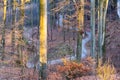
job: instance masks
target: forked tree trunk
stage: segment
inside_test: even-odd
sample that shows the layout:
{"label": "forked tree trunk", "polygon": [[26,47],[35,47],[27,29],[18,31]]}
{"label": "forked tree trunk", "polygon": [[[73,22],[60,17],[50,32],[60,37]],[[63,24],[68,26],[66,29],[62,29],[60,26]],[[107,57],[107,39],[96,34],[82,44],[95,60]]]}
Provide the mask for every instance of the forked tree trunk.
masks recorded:
{"label": "forked tree trunk", "polygon": [[100,1],[99,2],[99,6],[98,4],[99,8],[99,13],[100,19],[99,17],[99,22],[98,27],[99,25],[98,30],[98,44],[99,42],[98,51],[98,57],[103,59],[103,63],[105,60],[106,55],[105,52],[105,39],[106,27],[105,22],[106,24],[106,16],[108,5],[108,1],[110,0],[102,0]]}

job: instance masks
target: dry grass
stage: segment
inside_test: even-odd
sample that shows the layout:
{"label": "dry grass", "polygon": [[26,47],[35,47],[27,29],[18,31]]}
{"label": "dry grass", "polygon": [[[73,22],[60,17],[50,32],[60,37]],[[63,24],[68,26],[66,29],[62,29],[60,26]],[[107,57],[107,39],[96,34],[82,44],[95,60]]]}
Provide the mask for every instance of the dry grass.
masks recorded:
{"label": "dry grass", "polygon": [[110,76],[116,73],[116,71],[113,65],[110,65],[109,62],[108,62],[104,64],[103,65],[101,60],[99,60],[99,62],[97,70],[96,69],[98,77],[102,80],[115,80]]}

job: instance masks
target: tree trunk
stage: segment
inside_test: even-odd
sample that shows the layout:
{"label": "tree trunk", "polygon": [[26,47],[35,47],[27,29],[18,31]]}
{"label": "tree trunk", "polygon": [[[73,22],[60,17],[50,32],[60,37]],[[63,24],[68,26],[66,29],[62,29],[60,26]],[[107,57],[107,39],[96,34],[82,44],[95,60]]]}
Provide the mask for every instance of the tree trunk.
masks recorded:
{"label": "tree trunk", "polygon": [[100,16],[99,22],[98,26],[99,24],[99,28],[98,31],[99,29],[98,34],[98,54],[99,58],[102,58],[102,28],[103,20],[102,22],[103,18],[102,20],[103,15],[103,11],[102,7],[103,9],[102,3],[103,5],[102,1],[99,1],[99,6],[98,4],[99,8],[99,14],[100,12],[99,16]]}
{"label": "tree trunk", "polygon": [[99,58],[102,58],[104,63],[105,59],[105,55],[106,57],[105,50],[105,35],[106,31],[104,30],[106,30],[105,21],[106,23],[105,19],[106,21],[106,16],[108,4],[108,0],[103,1],[105,0],[103,0],[99,2],[99,6],[100,10],[99,8],[100,15],[98,16],[100,16],[99,23],[99,27],[98,31],[99,29],[98,33],[99,31],[98,36],[98,44],[99,42],[98,50],[98,54]]}
{"label": "tree trunk", "polygon": [[100,0],[98,0],[97,3],[98,4],[97,7],[98,11],[97,9],[98,16],[97,14],[98,24],[97,22],[98,26],[97,24],[98,28],[98,43],[97,47],[98,45],[97,51],[97,55],[96,56],[97,60],[95,61],[98,63],[96,63],[98,66],[99,56],[100,53],[99,48],[99,38],[100,40],[99,35],[100,22]]}
{"label": "tree trunk", "polygon": [[78,25],[79,23],[78,27],[77,40],[77,45],[76,58],[79,63],[81,59],[82,49],[82,36],[84,28],[84,0],[80,0],[80,4],[81,2],[80,7],[81,8],[76,7],[78,12]]}
{"label": "tree trunk", "polygon": [[77,32],[77,44],[76,57],[76,58],[79,63],[81,59],[82,49],[82,36],[80,32]]}
{"label": "tree trunk", "polygon": [[103,4],[104,5],[103,10],[104,14],[103,12],[103,26],[102,24],[103,29],[102,38],[103,36],[102,41],[102,49],[103,53],[102,54],[103,58],[103,62],[105,62],[106,56],[106,52],[105,41],[106,29],[106,17],[108,5],[108,1],[110,0],[105,0]]}
{"label": "tree trunk", "polygon": [[[20,12],[19,10],[20,14],[19,17],[20,15],[19,20],[19,24],[16,28],[18,29],[16,29],[18,33],[16,35],[17,51],[19,56],[19,59],[21,67],[21,76],[25,75],[24,74],[25,61],[23,60],[26,59],[22,57],[25,57],[23,52],[24,44],[25,44],[23,40],[23,33],[24,19],[24,10],[25,0],[20,0],[20,4],[19,2],[20,6],[19,9],[20,7]],[[23,80],[23,77],[21,77],[21,80]]]}
{"label": "tree trunk", "polygon": [[20,18],[21,22],[19,28],[19,34],[20,32],[19,37],[19,45],[18,43],[19,47],[19,50],[20,54],[19,52],[21,63],[23,64],[24,63],[23,60],[23,55],[22,50],[24,42],[23,41],[23,32],[24,18],[24,7],[25,3],[24,0],[21,0],[20,5],[21,5],[20,8]]}
{"label": "tree trunk", "polygon": [[39,28],[40,35],[39,33],[40,39],[40,50],[39,48],[40,52],[39,50],[40,54],[40,75],[39,79],[42,78],[44,80],[46,80],[46,70],[47,64],[46,66],[47,62],[47,0],[40,0],[40,27],[39,25],[40,29]]}
{"label": "tree trunk", "polygon": [[12,0],[12,39],[11,44],[12,42],[12,47],[11,52],[14,53],[15,51],[15,21],[16,23],[15,16],[16,6],[15,2],[16,4],[16,0]]}
{"label": "tree trunk", "polygon": [[96,57],[95,50],[95,46],[96,48],[95,43],[95,0],[91,0],[91,55],[94,59]]}
{"label": "tree trunk", "polygon": [[3,60],[4,59],[5,47],[5,33],[6,21],[6,14],[7,4],[7,0],[4,0],[4,12],[3,19],[4,25],[2,29],[2,55],[1,59]]}

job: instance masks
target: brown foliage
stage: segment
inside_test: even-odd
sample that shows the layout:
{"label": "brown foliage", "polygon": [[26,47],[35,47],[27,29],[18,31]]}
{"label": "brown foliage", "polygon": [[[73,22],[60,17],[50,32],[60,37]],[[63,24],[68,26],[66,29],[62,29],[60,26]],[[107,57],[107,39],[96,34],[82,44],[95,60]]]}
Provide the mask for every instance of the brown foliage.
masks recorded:
{"label": "brown foliage", "polygon": [[91,68],[93,68],[90,64],[94,63],[90,61],[94,61],[90,58],[88,58],[84,60],[80,63],[78,63],[74,61],[65,61],[64,59],[64,66],[57,66],[57,71],[61,73],[59,74],[61,74],[68,79],[74,79],[75,78],[84,76],[89,75],[91,74],[93,69]]}

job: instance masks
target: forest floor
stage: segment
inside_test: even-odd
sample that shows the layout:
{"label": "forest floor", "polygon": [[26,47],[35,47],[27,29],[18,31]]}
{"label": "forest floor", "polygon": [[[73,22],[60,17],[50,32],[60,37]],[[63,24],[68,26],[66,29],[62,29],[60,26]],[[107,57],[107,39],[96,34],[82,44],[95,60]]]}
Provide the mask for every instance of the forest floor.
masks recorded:
{"label": "forest floor", "polygon": [[118,70],[119,72],[120,70],[120,34],[119,36],[120,32],[120,20],[113,20],[115,21],[108,22],[107,25],[106,41],[106,55],[108,56],[106,56],[110,61]]}
{"label": "forest floor", "polygon": [[[107,27],[106,42],[106,48],[107,56],[115,66],[118,71],[118,73],[114,75],[111,75],[115,78],[112,80],[120,80],[120,76],[119,72],[120,66],[120,38],[119,33],[120,35],[120,29],[119,24],[120,26],[120,21],[118,20],[114,20],[112,21],[107,23]],[[12,62],[8,62],[10,61],[6,62],[6,60],[3,65],[0,66],[0,80],[22,80],[23,77],[23,80],[37,80],[38,76],[37,71],[32,69],[25,68],[21,69],[21,67],[17,67],[16,65],[12,66]],[[48,80],[66,80],[62,78],[62,77],[58,72],[54,72],[54,68],[57,66],[55,64],[53,68],[52,65],[49,69],[49,71],[50,71],[48,76]],[[73,79],[76,80],[99,80],[98,77],[93,75],[94,76],[84,76],[79,78]],[[58,43],[57,42],[59,42],[60,45],[60,43],[61,42],[57,41],[56,42],[57,44],[53,45],[54,40],[53,42],[49,43],[50,47],[54,47],[58,45]],[[57,37],[58,39],[59,40],[63,42],[63,38],[62,36],[60,40],[59,38],[61,37]],[[68,36],[65,38],[68,39],[68,42],[67,40],[65,41],[69,43],[68,44],[70,44],[69,42],[69,39],[67,38]],[[56,35],[59,35],[57,31],[56,30]],[[71,44],[71,45],[75,46],[74,45],[74,44]],[[89,44],[87,44],[88,46],[89,48]],[[57,57],[53,58],[56,59],[56,58]],[[55,32],[53,33],[55,34]],[[69,35],[68,33],[67,35]],[[53,36],[55,37],[57,36]],[[72,43],[72,39],[71,42]]]}
{"label": "forest floor", "polygon": [[[112,15],[111,18],[112,18],[111,21],[107,21],[106,27],[107,25],[106,32],[106,56],[107,54],[106,58],[110,60],[108,61],[112,62],[110,63],[113,64],[117,72],[116,74],[112,75],[111,80],[120,80],[120,34],[119,36],[120,32],[120,20],[117,20],[115,17],[115,15]],[[61,76],[58,72],[52,72],[54,73],[50,73],[49,80],[66,80],[61,77]],[[101,80],[97,77],[99,76],[85,76],[78,78],[72,80]],[[89,26],[89,22],[86,22],[86,27],[87,29],[91,28]],[[88,42],[87,46],[89,50],[90,47],[90,44]],[[97,38],[97,35],[96,36]],[[53,76],[55,77],[52,77]]]}

